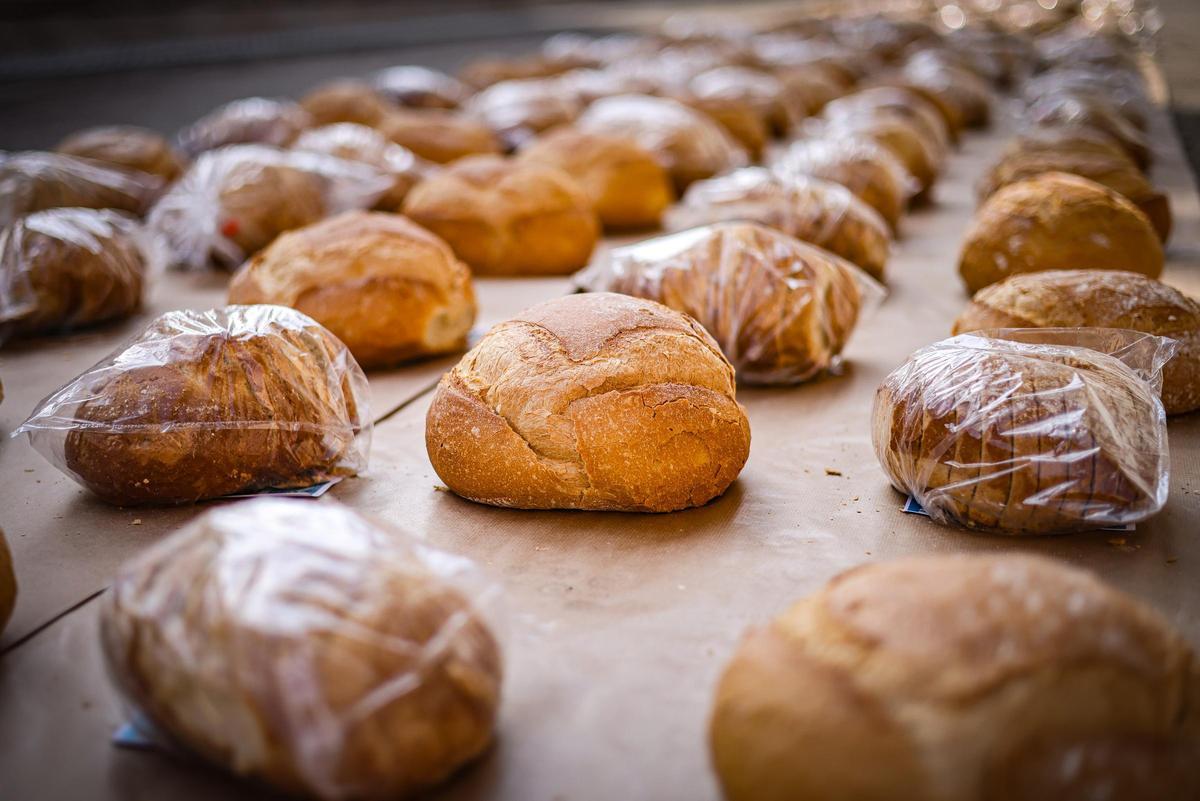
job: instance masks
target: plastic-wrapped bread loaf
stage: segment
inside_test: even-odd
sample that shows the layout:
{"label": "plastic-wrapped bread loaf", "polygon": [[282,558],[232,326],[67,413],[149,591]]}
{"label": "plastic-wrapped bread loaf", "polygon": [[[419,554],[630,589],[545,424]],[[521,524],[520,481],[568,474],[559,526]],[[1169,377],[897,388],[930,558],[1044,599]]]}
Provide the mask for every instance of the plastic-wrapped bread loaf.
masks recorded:
{"label": "plastic-wrapped bread loaf", "polygon": [[185,164],[182,158],[160,134],[150,130],[133,126],[102,126],[81,130],[67,137],[56,147],[56,151],[63,154],[90,159],[123,169],[139,171],[156,176],[166,181],[174,180],[184,171]]}
{"label": "plastic-wrapped bread loaf", "polygon": [[617,292],[657,301],[696,319],[713,336],[744,382],[766,384],[789,384],[804,381],[833,366],[857,322],[862,296],[856,268],[831,253],[759,224],[732,222],[697,228],[612,250],[577,278],[578,283],[589,290]]}
{"label": "plastic-wrapped bread loaf", "polygon": [[477,502],[516,508],[665,512],[701,505],[722,494],[738,475],[748,455],[751,435],[745,413],[735,398],[734,370],[709,335],[693,320],[658,303],[609,293],[576,294],[540,304],[493,328],[440,382],[426,419],[426,445],[434,470],[453,492]]}
{"label": "plastic-wrapped bread loaf", "polygon": [[236,100],[217,108],[178,133],[179,144],[188,155],[194,157],[205,151],[236,144],[259,144],[277,147],[283,147],[291,143],[300,132],[313,124],[312,118],[302,106],[291,101],[259,97],[250,97]]}
{"label": "plastic-wrapped bread loaf", "polygon": [[517,146],[539,133],[557,125],[568,124],[576,118],[582,109],[582,105],[568,89],[553,79],[527,79],[498,82],[477,93],[462,107],[466,113],[482,120],[511,147]]}
{"label": "plastic-wrapped bread loaf", "polygon": [[1167,414],[1185,413],[1200,408],[1200,303],[1168,285],[1136,273],[1118,271],[1064,270],[1018,275],[979,291],[954,324],[953,334],[996,328],[1100,327],[1129,329],[1174,339],[1178,344],[1177,352],[1163,368],[1162,400]]}
{"label": "plastic-wrapped bread loaf", "polygon": [[785,177],[808,176],[840,183],[877,211],[893,231],[897,228],[907,201],[921,187],[892,153],[881,145],[860,139],[810,139],[794,143],[771,164],[771,169]]}
{"label": "plastic-wrapped bread loaf", "polygon": [[763,168],[750,167],[692,184],[676,208],[667,213],[667,226],[675,230],[720,222],[740,220],[760,223],[827,250],[857,265],[877,280],[883,280],[892,237],[887,225],[874,209],[840,184],[802,175],[784,176]]}
{"label": "plastic-wrapped bread loaf", "polygon": [[1200,792],[1200,711],[1192,701],[1200,683],[1196,653],[1164,616],[1088,573],[1039,556],[998,554],[920,557],[860,566],[843,573],[766,625],[748,631],[718,682],[709,731],[714,767],[728,801],[1167,801],[1194,801]]}
{"label": "plastic-wrapped bread loaf", "polygon": [[0,228],[7,227],[24,215],[53,208],[74,207],[117,210],[140,215],[148,209],[162,188],[164,182],[157,176],[129,170],[66,154],[35,151],[17,152],[0,152]]}
{"label": "plastic-wrapped bread loaf", "polygon": [[873,413],[873,441],[877,457],[895,488],[912,495],[935,520],[1010,534],[1054,534],[1139,522],[1158,512],[1166,501],[1169,464],[1164,410],[1158,395],[1162,367],[1175,348],[1171,340],[1130,331],[1092,328],[1011,330],[960,335],[919,350],[883,381],[876,394]]}
{"label": "plastic-wrapped bread loaf", "polygon": [[434,550],[336,504],[274,498],[257,499],[215,509],[126,564],[103,600],[100,628],[110,674],[128,700],[169,744],[183,747],[236,774],[264,782],[284,792],[331,801],[389,801],[410,797],[443,780],[490,745],[500,699],[502,675],[501,651],[489,623],[499,595],[466,559]]}
{"label": "plastic-wrapped bread loaf", "polygon": [[392,184],[375,202],[374,208],[385,211],[399,211],[408,192],[417,184],[438,171],[436,166],[418,157],[406,148],[392,142],[375,129],[355,123],[337,123],[311,129],[301,134],[292,145],[293,150],[319,154],[369,165],[392,179]]}
{"label": "plastic-wrapped bread loaf", "polygon": [[297,488],[356,473],[366,467],[371,431],[366,378],[344,345],[309,317],[285,306],[233,306],[205,312],[177,311],[162,315],[136,338],[45,399],[17,432],[29,433],[32,445],[51,463],[108,502],[119,505],[174,504],[271,488]]}

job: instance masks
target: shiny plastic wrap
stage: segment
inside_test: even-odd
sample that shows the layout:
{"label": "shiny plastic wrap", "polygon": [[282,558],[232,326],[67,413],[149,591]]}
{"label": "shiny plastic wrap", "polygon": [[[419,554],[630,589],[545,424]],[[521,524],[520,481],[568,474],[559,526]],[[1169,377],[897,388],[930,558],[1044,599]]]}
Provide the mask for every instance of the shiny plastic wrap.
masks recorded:
{"label": "shiny plastic wrap", "polygon": [[236,144],[260,144],[281,147],[290,144],[300,132],[312,124],[312,119],[305,109],[294,101],[255,97],[249,97],[233,101],[216,109],[179,132],[177,139],[180,146],[187,154],[193,157],[205,151]]}
{"label": "shiny plastic wrap", "polygon": [[404,799],[443,780],[491,744],[502,688],[502,652],[493,625],[502,594],[468,559],[425,546],[410,536],[333,503],[263,497],[214,509],[125,565],[101,603],[100,634],[110,676],[132,707],[147,719],[165,745],[185,748],[236,774],[261,781],[287,792],[331,801]]}
{"label": "shiny plastic wrap", "polygon": [[55,149],[58,153],[90,159],[121,169],[132,170],[154,175],[166,181],[174,180],[185,170],[185,163],[182,157],[161,134],[148,129],[134,126],[117,125],[93,127],[77,131],[60,142]]}
{"label": "shiny plastic wrap", "polygon": [[149,225],[163,236],[170,248],[172,265],[199,269],[212,263],[233,267],[272,241],[278,234],[346,210],[370,207],[393,186],[393,177],[371,166],[321,154],[299,151],[285,151],[261,145],[238,145],[203,153],[186,173],[159,201],[149,214]]}
{"label": "shiny plastic wrap", "polygon": [[728,98],[740,100],[748,104],[765,120],[776,134],[785,135],[799,124],[808,114],[808,100],[798,87],[791,86],[770,73],[741,66],[725,66],[704,72],[692,79],[688,88],[697,98]]}
{"label": "shiny plastic wrap", "polygon": [[882,68],[882,61],[877,55],[853,49],[837,43],[815,38],[799,38],[790,34],[768,34],[758,36],[752,41],[753,60],[761,66],[778,71],[800,68],[820,67],[839,77],[844,88],[848,88],[867,75]]}
{"label": "shiny plastic wrap", "polygon": [[119,212],[78,208],[57,208],[31,214],[0,232],[0,343],[7,337],[65,331],[126,316],[140,308],[146,288],[165,265],[166,254],[161,242],[136,220]]}
{"label": "shiny plastic wrap", "polygon": [[696,319],[711,334],[735,368],[739,380],[759,384],[791,384],[801,382],[837,365],[839,355],[855,326],[869,278],[843,259],[778,231],[755,223],[733,222],[697,228],[608,251],[577,276],[576,284],[589,291],[616,292],[657,301]]}
{"label": "shiny plastic wrap", "polygon": [[970,70],[949,62],[935,50],[924,50],[913,55],[905,64],[902,71],[905,79],[939,98],[954,108],[954,112],[966,127],[975,127],[986,125],[990,118],[992,92],[986,81]]}
{"label": "shiny plastic wrap", "polygon": [[577,127],[588,132],[629,137],[642,147],[653,153],[670,173],[679,187],[684,187],[693,181],[748,164],[747,154],[732,139],[720,125],[701,113],[670,99],[638,95],[624,95],[598,100],[578,118]]}
{"label": "shiny plastic wrap", "polygon": [[925,137],[919,124],[912,119],[887,112],[880,111],[866,114],[844,116],[836,119],[807,121],[805,131],[815,137],[837,141],[862,141],[874,143],[889,151],[901,164],[919,188],[919,193],[924,193],[932,188],[941,172],[943,157],[937,146]]}
{"label": "shiny plastic wrap", "polygon": [[863,90],[833,100],[822,109],[822,117],[833,123],[892,116],[899,116],[908,120],[921,131],[928,146],[941,158],[948,152],[952,143],[951,133],[936,106],[922,96],[912,91],[897,87],[881,86]]}
{"label": "shiny plastic wrap", "polygon": [[501,81],[483,89],[463,105],[464,111],[481,120],[501,137],[510,148],[515,148],[533,136],[551,127],[573,121],[582,110],[582,104],[571,92],[555,78]]}
{"label": "shiny plastic wrap", "polygon": [[374,128],[352,123],[338,123],[308,130],[301,134],[292,145],[293,150],[324,155],[369,165],[392,178],[392,186],[375,202],[375,208],[397,212],[409,190],[418,183],[436,172],[437,166],[418,157],[408,149],[391,141]]}
{"label": "shiny plastic wrap", "polygon": [[1060,91],[1038,97],[1029,103],[1023,113],[1025,121],[1034,125],[1089,128],[1097,130],[1116,140],[1138,165],[1144,168],[1152,161],[1151,148],[1147,136],[1125,117],[1114,104],[1105,99],[1090,95]]}
{"label": "shiny plastic wrap", "polygon": [[1148,95],[1141,75],[1134,72],[1100,70],[1083,67],[1066,67],[1039,74],[1022,85],[1022,94],[1027,102],[1032,102],[1041,97],[1059,93],[1066,93],[1110,104],[1122,114],[1130,123],[1144,131],[1154,111],[1154,105]]}
{"label": "shiny plastic wrap", "polygon": [[460,81],[442,72],[418,65],[402,65],[383,69],[374,75],[372,81],[374,88],[391,101],[407,107],[454,109],[470,97],[472,91]]}
{"label": "shiny plastic wrap", "polygon": [[1174,340],[1120,329],[1001,329],[960,335],[921,349],[884,380],[877,392],[873,412],[873,439],[876,455],[895,488],[912,495],[936,521],[1010,534],[1029,535],[1062,533],[1135,523],[1159,512],[1167,498],[1169,461],[1164,410],[1159,395],[1162,368],[1176,350]]}
{"label": "shiny plastic wrap", "polygon": [[771,169],[784,177],[809,176],[840,183],[878,212],[894,231],[897,227],[908,200],[920,190],[920,184],[905,168],[892,152],[873,142],[862,139],[839,140],[819,138],[799,141],[792,144],[771,163]]}
{"label": "shiny plastic wrap", "polygon": [[186,503],[225,495],[274,488],[300,488],[365,470],[372,431],[365,375],[343,343],[306,315],[281,306],[253,305],[203,311],[175,311],[164,314],[120,348],[42,401],[16,433],[27,433],[34,448],[59,469],[106,500],[119,505]]}
{"label": "shiny plastic wrap", "polygon": [[667,227],[676,230],[721,222],[741,220],[760,223],[825,249],[857,265],[877,280],[883,280],[892,237],[886,223],[875,210],[840,184],[805,176],[782,176],[760,167],[748,167],[692,184],[679,203],[667,213]]}
{"label": "shiny plastic wrap", "polygon": [[652,94],[658,89],[658,82],[632,71],[624,70],[618,65],[605,69],[595,69],[583,68],[570,70],[555,78],[556,83],[563,92],[583,107],[603,98],[628,94]]}
{"label": "shiny plastic wrap", "polygon": [[106,208],[138,214],[144,213],[162,189],[163,181],[156,176],[109,166],[98,162],[63,154],[38,151],[10,152],[0,151],[0,227],[6,227],[23,215],[56,207]]}

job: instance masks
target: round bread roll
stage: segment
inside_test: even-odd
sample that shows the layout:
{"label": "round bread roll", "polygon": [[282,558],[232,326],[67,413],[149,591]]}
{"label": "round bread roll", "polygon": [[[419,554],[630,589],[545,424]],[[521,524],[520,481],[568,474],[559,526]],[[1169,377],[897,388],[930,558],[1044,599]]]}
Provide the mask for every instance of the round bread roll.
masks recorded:
{"label": "round bread roll", "polygon": [[575,119],[582,109],[582,105],[568,89],[551,79],[502,80],[475,94],[464,106],[465,111],[481,120],[512,146],[517,146],[536,134],[555,126],[569,123]]}
{"label": "round bread roll", "polygon": [[310,116],[312,125],[325,126],[337,123],[354,123],[367,126],[376,126],[395,109],[394,105],[386,101],[375,88],[363,81],[351,79],[342,79],[320,85],[302,98],[300,104]]}
{"label": "round bread roll", "polygon": [[1114,157],[1071,147],[1053,149],[1044,146],[1028,151],[1008,151],[977,183],[977,192],[981,201],[992,195],[1001,187],[1049,172],[1061,172],[1086,178],[1116,191],[1134,203],[1149,219],[1161,241],[1166,242],[1173,222],[1167,194],[1157,191],[1135,164],[1124,155]]}
{"label": "round bread roll", "polygon": [[305,487],[341,476],[353,475],[366,466],[371,429],[365,376],[344,345],[309,317],[289,308],[262,305],[229,307],[204,312],[176,311],[162,315],[135,339],[46,399],[19,431],[30,433],[32,444],[52,462],[102,498],[116,505],[173,504],[265,489]]}
{"label": "round bread roll", "polygon": [[698,96],[686,90],[678,90],[670,93],[671,98],[703,114],[719,124],[724,131],[745,151],[751,161],[760,161],[770,135],[770,129],[766,118],[751,103],[736,97],[711,96],[707,97]]}
{"label": "round bread roll", "polygon": [[1089,801],[1165,801],[1195,798],[1200,716],[1190,700],[1200,685],[1194,652],[1161,614],[1085,572],[1042,557],[1010,554],[929,556],[861,566],[841,574],[765,626],[748,631],[719,681],[709,727],[713,764],[729,801],[897,801]]}
{"label": "round bread roll", "polygon": [[519,152],[519,160],[558,168],[576,180],[587,194],[604,228],[619,229],[656,227],[675,196],[669,175],[650,152],[638,146],[634,141],[620,137],[586,133],[570,127],[562,127],[537,138]]}
{"label": "round bread roll", "polygon": [[543,303],[492,329],[440,383],[426,419],[426,445],[433,468],[451,490],[470,500],[504,507],[666,512],[704,504],[723,493],[740,472],[749,452],[750,430],[744,411],[735,399],[734,371],[710,336],[695,321],[660,304],[620,295],[600,293],[568,296]]}
{"label": "round bread roll", "polygon": [[17,583],[11,553],[9,549],[2,530],[0,530],[0,634],[2,634],[10,618],[14,608],[17,594]]}
{"label": "round bread roll", "polygon": [[421,158],[437,163],[446,163],[471,155],[499,153],[502,149],[500,141],[484,123],[462,114],[436,109],[407,109],[393,112],[382,119],[378,125],[379,130],[393,142],[405,147]]}
{"label": "round bread roll", "polygon": [[306,109],[291,101],[252,97],[233,101],[209,113],[178,134],[179,144],[188,155],[194,157],[202,152],[233,144],[258,144],[283,147],[291,143],[300,132],[314,123]]}
{"label": "round bread roll", "polygon": [[148,129],[132,126],[104,126],[84,129],[69,136],[57,145],[56,151],[63,154],[90,159],[120,168],[148,173],[167,181],[176,179],[184,170],[184,161],[162,135]]}
{"label": "round bread roll", "polygon": [[680,191],[692,182],[746,164],[746,154],[731,138],[724,128],[707,116],[671,99],[637,95],[623,95],[603,99],[590,106],[578,119],[577,127],[584,132],[627,137],[654,154],[668,171]]}
{"label": "round bread roll", "polygon": [[1164,411],[1155,385],[1112,356],[1084,346],[1094,344],[1076,333],[1078,346],[1035,341],[1031,343],[966,334],[923,348],[884,380],[876,394],[873,415],[873,439],[876,455],[895,488],[912,495],[935,520],[1010,534],[1057,534],[1136,522],[1156,514],[1166,501],[1168,460]]}
{"label": "round bread roll", "polygon": [[587,194],[570,176],[559,170],[528,161],[492,156],[479,156],[461,159],[415,188],[404,202],[404,213],[442,238],[476,273],[487,275],[547,275],[572,273],[586,264],[596,243],[599,226]]}
{"label": "round bread roll", "polygon": [[148,277],[150,250],[144,250],[144,235],[135,221],[117,212],[74,208],[61,208],[30,214],[0,233],[0,341],[7,335],[23,336],[69,330],[128,316],[141,306],[144,285]]}
{"label": "round bread roll", "polygon": [[0,228],[7,227],[23,216],[52,208],[69,207],[116,210],[140,215],[148,209],[163,186],[162,180],[156,176],[106,165],[92,160],[63,154],[35,151],[0,153]]}
{"label": "round bread roll", "polygon": [[878,280],[883,280],[891,239],[887,224],[876,211],[840,184],[803,176],[783,177],[763,168],[748,167],[692,184],[677,207],[667,214],[668,227],[676,230],[721,222],[740,220],[760,223],[822,248],[850,261]]}
{"label": "round bread roll", "polygon": [[327,220],[284,234],[248,261],[230,282],[229,302],[236,304],[274,304],[293,307],[316,320],[345,344],[363,368],[388,367],[417,357],[464,350],[476,310],[470,274],[443,240],[398,215],[351,211]]}
{"label": "round bread roll", "polygon": [[1127,198],[1093,181],[1073,175],[1051,172],[1005,186],[990,197],[979,209],[965,239],[959,262],[959,271],[970,293],[1015,274],[1060,269],[1126,270],[1156,278],[1161,274],[1164,262],[1163,247],[1149,219]]}
{"label": "round bread roll", "polygon": [[433,69],[415,65],[403,65],[384,69],[375,74],[372,81],[373,87],[388,100],[406,107],[452,109],[457,107],[471,96],[471,89],[457,79]]}
{"label": "round bread roll", "polygon": [[954,324],[954,334],[993,328],[1058,328],[1091,327],[1127,329],[1171,338],[1179,342],[1179,349],[1163,370],[1162,400],[1167,414],[1180,414],[1200,408],[1200,303],[1167,285],[1139,274],[1119,271],[1063,270],[1017,275],[980,290]]}
{"label": "round bread roll", "polygon": [[436,167],[403,147],[391,141],[376,129],[353,123],[337,123],[311,129],[301,134],[293,144],[292,150],[325,155],[369,165],[392,179],[391,186],[377,199],[374,208],[385,211],[398,211],[411,188],[433,173]]}
{"label": "round bread roll", "polygon": [[502,683],[501,653],[469,585],[464,585],[465,560],[432,552],[338,505],[263,498],[213,510],[124,566],[104,599],[100,615],[101,639],[110,674],[125,695],[164,736],[234,773],[263,781],[287,793],[317,798],[390,801],[409,797],[448,778],[458,767],[480,755],[492,741]]}
{"label": "round bread roll", "polygon": [[756,223],[732,222],[697,228],[612,250],[580,277],[580,283],[592,290],[611,291],[657,301],[694,318],[713,336],[743,381],[762,384],[790,384],[804,381],[832,366],[857,322],[861,296],[852,266],[832,254]]}
{"label": "round bread roll", "polygon": [[860,140],[810,139],[793,143],[772,165],[772,169],[786,178],[804,176],[822,179],[841,184],[879,213],[892,231],[896,230],[908,199],[911,179],[902,165],[889,150],[872,142]]}

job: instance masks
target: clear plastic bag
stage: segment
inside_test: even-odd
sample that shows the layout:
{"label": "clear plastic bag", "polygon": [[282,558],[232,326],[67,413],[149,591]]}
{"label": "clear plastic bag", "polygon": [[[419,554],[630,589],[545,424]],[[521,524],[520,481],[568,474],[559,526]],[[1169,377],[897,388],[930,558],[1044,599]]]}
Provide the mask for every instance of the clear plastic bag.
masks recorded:
{"label": "clear plastic bag", "polygon": [[609,251],[576,277],[576,285],[588,291],[611,291],[657,301],[693,317],[708,330],[737,371],[738,380],[758,384],[795,384],[837,366],[841,351],[856,325],[866,289],[874,283],[853,265],[828,252],[759,224],[734,222],[696,228]]}
{"label": "clear plastic bag", "polygon": [[692,184],[679,203],[667,213],[666,226],[674,230],[736,220],[757,222],[823,248],[855,264],[877,280],[883,279],[892,237],[886,223],[875,210],[840,184],[805,176],[784,177],[760,167],[748,167]]}
{"label": "clear plastic bag", "polygon": [[370,207],[393,186],[393,177],[370,165],[316,153],[287,151],[261,145],[237,145],[203,153],[186,173],[154,207],[149,216],[150,227],[161,234],[169,245],[172,265],[188,268],[204,268],[212,263],[233,268],[284,231],[300,227],[343,211]]}
{"label": "clear plastic bag", "polygon": [[371,81],[374,88],[389,100],[403,106],[419,108],[456,108],[470,97],[472,91],[459,80],[436,70],[416,65],[402,65],[387,68],[376,73]]}
{"label": "clear plastic bag", "polygon": [[1095,129],[1115,139],[1138,164],[1144,167],[1151,162],[1151,147],[1146,135],[1124,116],[1113,103],[1104,98],[1088,94],[1078,94],[1063,90],[1041,96],[1029,102],[1023,113],[1024,121],[1035,125],[1072,127],[1077,126]]}
{"label": "clear plastic bag", "polygon": [[1175,352],[1175,341],[1124,329],[998,329],[957,336],[919,350],[883,381],[876,395],[873,412],[873,441],[877,457],[895,488],[912,495],[936,521],[1019,535],[1055,534],[1135,523],[1157,513],[1167,500],[1169,462],[1164,409],[1158,395],[1162,368]]}
{"label": "clear plastic bag", "polygon": [[410,150],[389,140],[376,129],[353,123],[338,123],[308,130],[299,136],[292,146],[292,150],[324,155],[368,165],[393,178],[393,184],[375,203],[376,208],[398,211],[404,198],[412,187],[439,171],[437,166],[417,156]]}
{"label": "clear plastic bag", "polygon": [[173,311],[162,315],[137,336],[41,402],[15,433],[29,433],[31,445],[56,467],[109,502],[119,505],[183,503],[274,488],[301,488],[365,470],[372,431],[366,377],[345,346],[315,321],[292,308],[255,304],[204,311]]}
{"label": "clear plastic bag", "polygon": [[739,66],[724,66],[699,74],[689,84],[690,93],[700,99],[732,99],[747,103],[768,123],[774,132],[783,135],[795,128],[808,116],[808,100],[795,89],[770,73]]}
{"label": "clear plastic bag", "polygon": [[251,97],[233,101],[216,109],[179,132],[177,139],[180,147],[192,158],[203,152],[230,145],[243,144],[258,144],[282,147],[289,145],[301,131],[311,126],[312,119],[302,106],[292,101],[258,97]]}
{"label": "clear plastic bag", "polygon": [[162,179],[148,174],[121,169],[90,160],[63,154],[37,151],[11,152],[0,151],[0,228],[9,226],[22,216],[47,209],[62,207],[108,208],[140,215],[145,212],[163,187]]}
{"label": "clear plastic bag", "polygon": [[480,91],[464,104],[464,111],[479,119],[501,137],[510,148],[515,148],[535,135],[556,125],[571,123],[582,110],[582,105],[572,92],[555,78],[500,81]]}
{"label": "clear plastic bag", "polygon": [[132,708],[151,724],[159,741],[200,755],[234,773],[268,783],[284,791],[327,800],[406,798],[444,779],[491,744],[502,688],[503,664],[496,623],[502,600],[501,591],[466,558],[436,550],[335,503],[264,497],[214,509],[125,565],[102,602],[100,633],[109,674]]}
{"label": "clear plastic bag", "polygon": [[920,129],[928,145],[941,160],[951,148],[951,136],[944,119],[931,102],[912,91],[897,87],[879,86],[857,92],[833,100],[822,109],[822,117],[832,123],[836,123],[896,115],[908,120]]}
{"label": "clear plastic bag", "polygon": [[1022,85],[1022,95],[1026,101],[1031,103],[1042,97],[1059,93],[1066,93],[1094,101],[1108,103],[1139,129],[1144,130],[1154,113],[1154,106],[1147,93],[1145,85],[1140,75],[1130,72],[1089,69],[1085,67],[1065,67],[1039,74]]}
{"label": "clear plastic bag", "polygon": [[79,208],[55,208],[25,216],[0,233],[0,344],[9,336],[64,331],[126,316],[138,310],[153,279],[163,271],[166,259],[165,245],[133,218],[116,211]]}

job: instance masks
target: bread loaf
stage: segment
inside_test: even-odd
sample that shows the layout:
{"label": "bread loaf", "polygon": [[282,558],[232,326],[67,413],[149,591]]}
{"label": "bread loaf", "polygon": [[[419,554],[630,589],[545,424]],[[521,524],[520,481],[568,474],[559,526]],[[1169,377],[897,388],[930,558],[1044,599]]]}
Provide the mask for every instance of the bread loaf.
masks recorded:
{"label": "bread loaf", "polygon": [[353,474],[366,467],[371,428],[365,377],[345,346],[310,318],[290,308],[264,306],[233,306],[205,312],[177,311],[164,314],[132,341],[47,398],[17,431],[31,434],[31,443],[52,463],[105,500],[116,505],[173,504],[271,488],[298,488]]}
{"label": "bread loaf", "polygon": [[[1139,522],[1158,512],[1166,501],[1169,464],[1164,413],[1155,388],[1145,378],[1080,334],[1081,346],[1020,342],[966,334],[925,347],[887,377],[877,391],[873,413],[873,441],[876,455],[895,488],[912,495],[935,520],[1010,534],[1055,534]],[[1126,335],[1154,346],[1154,338],[1127,332],[1110,332],[1122,346]]]}
{"label": "bread loaf", "polygon": [[433,165],[418,157],[406,148],[392,142],[375,129],[354,123],[338,123],[310,129],[301,134],[293,144],[293,150],[330,156],[369,165],[391,179],[391,185],[376,201],[374,207],[386,211],[398,211],[411,188],[437,170]]}
{"label": "bread loaf", "polygon": [[796,82],[788,83],[768,72],[741,66],[723,66],[698,74],[688,84],[689,91],[696,97],[702,99],[735,99],[750,105],[757,115],[768,123],[771,133],[777,136],[785,136],[808,115],[808,99]]}
{"label": "bread loaf", "polygon": [[364,81],[348,79],[342,79],[323,84],[313,89],[301,99],[300,104],[309,115],[313,126],[326,126],[338,123],[351,123],[369,126],[376,126],[397,107],[389,102],[373,87]]}
{"label": "bread loaf", "polygon": [[1134,162],[1144,169],[1149,166],[1152,154],[1145,135],[1121,116],[1119,112],[1106,102],[1093,97],[1086,97],[1065,93],[1054,93],[1036,99],[1028,105],[1023,114],[1026,121],[1034,125],[1081,128],[1098,131],[1117,141]]}
{"label": "bread loaf", "polygon": [[827,138],[842,141],[862,140],[881,146],[893,155],[916,184],[916,194],[928,192],[936,181],[941,169],[941,156],[922,136],[921,129],[904,117],[878,112],[869,116],[847,117],[829,123],[822,129],[822,135]]}
{"label": "bread loaf", "polygon": [[707,97],[698,96],[685,89],[678,89],[670,92],[668,97],[702,114],[717,123],[733,141],[744,150],[750,161],[756,162],[761,159],[771,134],[767,120],[750,102],[736,97],[711,96]]}
{"label": "bread loaf", "polygon": [[236,774],[261,780],[284,792],[324,799],[405,799],[449,777],[460,766],[482,753],[491,742],[501,690],[501,654],[482,612],[490,597],[471,583],[466,560],[434,552],[335,504],[278,499],[259,499],[215,509],[126,565],[103,600],[99,626],[110,674],[128,699],[163,736]]}
{"label": "bread loaf", "polygon": [[813,177],[841,184],[879,213],[893,231],[897,228],[908,198],[917,187],[910,185],[910,177],[903,166],[889,150],[874,143],[858,140],[810,139],[793,143],[772,165],[772,170],[787,178],[802,176]]}
{"label": "bread loaf", "polygon": [[1196,758],[1200,756],[1200,713],[1191,701],[1200,684],[1195,653],[1162,615],[1088,573],[1042,557],[1013,554],[920,557],[858,567],[840,575],[766,625],[748,631],[718,683],[709,732],[714,767],[729,801],[1074,801],[1195,801],[1197,790]]}
{"label": "bread loaf", "polygon": [[56,148],[56,152],[77,157],[86,158],[119,168],[147,173],[167,181],[176,179],[184,170],[184,162],[164,137],[154,131],[133,126],[103,126],[81,130],[64,139]]}
{"label": "bread loaf", "polygon": [[408,196],[403,206],[405,214],[446,241],[458,256],[477,273],[487,275],[543,275],[572,273],[586,264],[599,236],[599,224],[586,192],[569,175],[557,169],[528,161],[492,156],[477,156],[458,161],[417,186]]}
{"label": "bread loaf", "polygon": [[829,251],[857,265],[876,279],[883,280],[891,239],[888,226],[876,211],[840,184],[804,176],[784,177],[763,168],[751,167],[695,183],[687,191],[678,206],[668,213],[668,227],[679,229],[736,220],[760,223]]}
{"label": "bread loaf", "polygon": [[1148,218],[1129,199],[1089,179],[1063,173],[1047,173],[1005,186],[983,203],[966,235],[959,262],[959,272],[970,293],[1015,274],[1064,269],[1122,270],[1136,272],[1156,279],[1161,273],[1164,261],[1163,247]]}
{"label": "bread loaf", "polygon": [[822,117],[834,123],[882,115],[886,117],[900,117],[907,120],[920,131],[925,141],[934,148],[936,153],[943,155],[949,148],[952,142],[950,132],[943,117],[939,113],[936,106],[916,92],[897,87],[879,86],[858,91],[831,101],[821,110]]}
{"label": "bread loaf", "polygon": [[452,109],[457,107],[470,96],[471,90],[455,78],[433,69],[416,65],[403,65],[384,69],[375,74],[372,81],[374,88],[390,101],[406,107]]}
{"label": "bread loaf", "polygon": [[194,157],[202,152],[233,144],[258,144],[279,147],[288,146],[300,132],[313,124],[312,118],[302,106],[291,101],[257,97],[250,97],[233,101],[214,110],[180,132],[177,139],[188,156]]}
{"label": "bread loaf", "polygon": [[671,204],[674,194],[669,175],[650,152],[621,137],[585,133],[569,127],[562,127],[536,138],[519,153],[520,160],[557,168],[574,178],[586,192],[604,228],[625,229],[657,226],[665,209]]}
{"label": "bread loaf", "polygon": [[476,313],[470,273],[445,242],[401,216],[380,213],[348,212],[283,235],[248,261],[230,283],[229,302],[236,304],[275,304],[293,307],[316,320],[347,346],[364,368],[391,366],[413,358],[465,349],[466,339]]}
{"label": "bread loaf", "polygon": [[1167,414],[1180,414],[1200,408],[1200,303],[1167,285],[1139,274],[1117,271],[1063,270],[1013,276],[978,292],[954,324],[953,334],[993,328],[1053,328],[1092,327],[1127,329],[1173,338],[1179,344],[1176,354],[1163,368],[1162,400]]}
{"label": "bread loaf", "polygon": [[610,291],[658,301],[697,320],[712,335],[743,381],[766,384],[789,384],[804,381],[833,365],[857,322],[861,294],[852,266],[832,254],[759,224],[734,222],[701,227],[615,249],[593,264],[579,279],[581,284],[595,291]]}
{"label": "bread loaf", "polygon": [[501,142],[484,123],[459,113],[438,109],[422,109],[393,110],[378,123],[379,130],[392,141],[408,149],[418,156],[436,163],[446,163],[472,155],[497,153],[501,151]]}
{"label": "bread loaf", "polygon": [[17,594],[17,583],[11,554],[2,530],[0,530],[0,634],[2,634],[10,618],[14,608]]}
{"label": "bread loaf", "polygon": [[8,336],[20,336],[65,331],[127,316],[139,309],[149,274],[163,265],[153,263],[153,251],[136,221],[118,212],[77,208],[60,208],[30,214],[0,233],[0,342]]}
{"label": "bread loaf", "polygon": [[147,210],[162,188],[163,182],[156,176],[110,166],[91,160],[58,153],[28,151],[12,153],[0,152],[0,228],[8,227],[23,216],[48,209],[74,207],[123,211],[140,215]]}
{"label": "bread loaf", "polygon": [[550,79],[502,80],[475,94],[463,107],[466,112],[482,120],[510,146],[519,145],[541,132],[558,125],[568,124],[576,118],[583,106],[569,90]]}
{"label": "bread loaf", "polygon": [[568,296],[541,304],[494,328],[441,380],[426,419],[426,445],[433,468],[452,491],[471,500],[504,507],[663,512],[701,505],[724,492],[738,474],[748,454],[750,434],[744,411],[735,400],[734,371],[710,336],[696,322],[657,303],[605,293]]}

